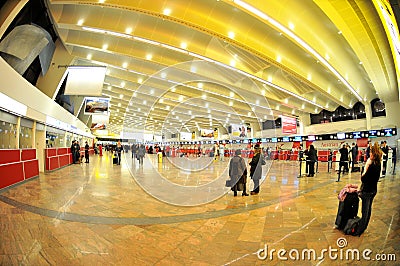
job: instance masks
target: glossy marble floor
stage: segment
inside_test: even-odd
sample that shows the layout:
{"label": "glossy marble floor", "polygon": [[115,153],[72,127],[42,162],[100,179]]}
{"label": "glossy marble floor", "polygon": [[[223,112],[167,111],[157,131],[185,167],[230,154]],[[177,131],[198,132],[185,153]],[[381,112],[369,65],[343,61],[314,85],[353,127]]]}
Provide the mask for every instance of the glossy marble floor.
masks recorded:
{"label": "glossy marble floor", "polygon": [[[11,188],[0,191],[0,265],[329,265],[400,265],[400,205],[399,172],[395,175],[388,175],[377,184],[379,190],[374,202],[371,220],[367,231],[360,237],[347,236],[333,228],[338,205],[337,194],[346,183],[359,183],[360,173],[347,174],[338,183],[336,174],[327,172],[326,164],[320,163],[319,172],[315,177],[298,177],[298,165],[294,162],[269,162],[264,168],[265,179],[261,186],[260,194],[247,197],[236,196],[224,186],[227,175],[226,169],[228,161],[214,161],[209,158],[163,158],[163,163],[158,163],[156,155],[147,155],[143,167],[128,154],[124,156],[121,165],[112,165],[111,157],[107,153],[104,157],[92,156],[89,164],[72,165],[54,172],[42,174],[37,178]],[[248,190],[252,188],[252,182],[248,180]],[[391,261],[377,261],[379,257]],[[361,260],[352,260],[359,254]]]}

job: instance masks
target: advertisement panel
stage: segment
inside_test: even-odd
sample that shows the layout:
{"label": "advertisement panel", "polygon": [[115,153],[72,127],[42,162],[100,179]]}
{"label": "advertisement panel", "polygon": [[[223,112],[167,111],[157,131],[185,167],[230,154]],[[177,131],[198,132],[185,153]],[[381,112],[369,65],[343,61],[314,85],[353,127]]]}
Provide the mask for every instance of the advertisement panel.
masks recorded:
{"label": "advertisement panel", "polygon": [[104,115],[108,115],[109,113],[109,107],[110,99],[108,98],[88,97],[86,97],[84,103],[84,114],[87,115],[99,114]]}
{"label": "advertisement panel", "polygon": [[281,116],[282,124],[282,133],[285,134],[296,134],[297,132],[297,122],[295,117],[293,117]]}

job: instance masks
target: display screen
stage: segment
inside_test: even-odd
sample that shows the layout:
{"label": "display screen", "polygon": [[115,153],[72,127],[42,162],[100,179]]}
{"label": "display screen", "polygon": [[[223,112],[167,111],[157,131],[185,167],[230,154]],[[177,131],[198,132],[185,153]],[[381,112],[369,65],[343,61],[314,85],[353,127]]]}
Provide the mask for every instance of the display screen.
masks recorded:
{"label": "display screen", "polygon": [[385,136],[393,136],[393,129],[389,128],[391,129],[387,129],[383,130],[385,131]]}
{"label": "display screen", "polygon": [[345,139],[345,133],[337,133],[337,139],[341,140]]}
{"label": "display screen", "polygon": [[353,138],[356,139],[361,138],[361,132],[353,132]]}
{"label": "display screen", "polygon": [[369,132],[369,136],[370,138],[377,137],[377,131],[375,130],[370,130]]}
{"label": "display screen", "polygon": [[301,142],[302,141],[302,137],[300,136],[295,136],[294,139],[295,142]]}
{"label": "display screen", "polygon": [[84,101],[84,115],[101,114],[108,115],[110,98],[107,98],[106,98],[86,97]]}
{"label": "display screen", "polygon": [[277,138],[271,138],[271,142],[273,143],[277,143],[278,142]]}
{"label": "display screen", "polygon": [[313,135],[309,135],[311,136],[308,136],[307,140],[310,141],[315,141],[315,136]]}
{"label": "display screen", "polygon": [[289,137],[283,137],[282,140],[284,142],[289,142],[290,141]]}

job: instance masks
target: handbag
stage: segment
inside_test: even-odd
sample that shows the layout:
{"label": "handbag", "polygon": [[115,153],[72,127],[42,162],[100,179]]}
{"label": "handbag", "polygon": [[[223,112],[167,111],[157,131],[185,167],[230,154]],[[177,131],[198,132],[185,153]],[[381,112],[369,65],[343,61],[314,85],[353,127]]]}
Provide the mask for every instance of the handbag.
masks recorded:
{"label": "handbag", "polygon": [[225,185],[225,187],[232,187],[231,184],[231,179],[227,179],[229,180],[226,180]]}

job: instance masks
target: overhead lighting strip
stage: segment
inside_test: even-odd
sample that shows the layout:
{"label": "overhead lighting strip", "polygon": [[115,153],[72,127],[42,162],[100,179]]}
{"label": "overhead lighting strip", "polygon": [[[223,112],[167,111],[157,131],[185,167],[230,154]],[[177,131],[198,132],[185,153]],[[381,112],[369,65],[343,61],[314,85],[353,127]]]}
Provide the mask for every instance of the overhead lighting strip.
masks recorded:
{"label": "overhead lighting strip", "polygon": [[252,6],[241,0],[233,0],[234,3],[265,21],[269,22],[271,24],[298,43],[301,46],[309,52],[316,58],[336,76],[357,98],[361,103],[363,100],[362,98],[347,81],[347,80],[340,75],[324,58],[310,46],[306,43],[299,37],[290,30],[264,13]]}
{"label": "overhead lighting strip", "polygon": [[[252,79],[256,79],[262,83],[272,87],[290,95],[301,100],[323,109],[323,106],[320,105],[305,98],[291,92],[277,85],[246,72],[212,59],[180,48],[165,44],[155,41],[140,37],[130,35],[126,34],[119,34],[113,31],[105,30],[89,27],[82,27],[82,29],[88,31],[92,32],[112,35],[127,38],[157,46],[183,53],[205,61],[210,62],[228,69],[234,71],[235,71]],[[343,83],[348,84],[344,79]],[[343,79],[340,75],[336,72],[340,77],[342,79]],[[322,58],[322,60],[326,61]]]}

